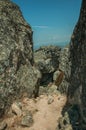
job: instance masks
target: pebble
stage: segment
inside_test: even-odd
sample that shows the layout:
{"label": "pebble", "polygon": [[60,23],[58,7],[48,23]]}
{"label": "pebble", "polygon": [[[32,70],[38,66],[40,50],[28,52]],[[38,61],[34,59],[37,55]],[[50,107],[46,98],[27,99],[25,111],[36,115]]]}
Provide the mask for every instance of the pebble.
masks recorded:
{"label": "pebble", "polygon": [[23,116],[21,121],[21,125],[25,127],[31,127],[33,123],[33,118],[31,113],[29,112],[27,113],[25,113],[27,114]]}
{"label": "pebble", "polygon": [[22,111],[20,105],[19,104],[15,102],[16,103],[13,103],[11,108],[13,113],[17,115],[17,116],[21,116],[22,115]]}
{"label": "pebble", "polygon": [[52,96],[49,96],[48,98],[48,102],[46,103],[50,104],[54,102],[54,100]]}

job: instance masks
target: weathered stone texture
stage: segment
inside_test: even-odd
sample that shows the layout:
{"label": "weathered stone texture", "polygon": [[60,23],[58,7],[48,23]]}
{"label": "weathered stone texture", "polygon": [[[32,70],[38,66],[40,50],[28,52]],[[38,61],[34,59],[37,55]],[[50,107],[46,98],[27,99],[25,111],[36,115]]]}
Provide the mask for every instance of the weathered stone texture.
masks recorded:
{"label": "weathered stone texture", "polygon": [[[63,65],[61,67],[64,71],[66,75],[64,81],[67,82],[67,80],[69,84],[67,88],[68,98],[67,105],[65,107],[68,107],[68,108],[66,111],[68,112],[70,121],[72,125],[73,130],[85,130],[86,128],[86,0],[82,0],[82,4],[80,14],[79,19],[76,25],[72,35],[69,47],[69,55],[68,53],[69,58],[70,59],[65,61],[68,62],[69,66],[68,68],[66,65],[65,71],[63,68]],[[78,121],[76,121],[73,123],[71,122],[75,120],[72,117],[71,119],[70,113],[72,116],[71,110],[69,114],[68,110],[70,109],[70,105],[69,107],[68,106],[68,104],[71,104],[72,106],[76,106],[78,108],[77,112],[80,113],[77,115],[80,115]],[[67,71],[69,67],[69,74],[68,75]],[[64,62],[62,60],[62,65]],[[73,109],[73,114],[75,115]],[[64,85],[63,83],[63,87],[65,87]],[[77,109],[75,108],[74,108],[75,110]],[[63,128],[62,125],[61,127]],[[64,109],[65,111],[65,108]],[[63,117],[64,119],[64,116]],[[76,119],[76,116],[75,117]]]}
{"label": "weathered stone texture", "polygon": [[59,64],[59,57],[61,48],[57,47],[58,46],[54,46],[50,45],[52,46],[45,46],[41,47],[37,50],[35,51],[34,56],[35,63],[38,67],[41,72],[42,70],[42,73],[49,73],[54,72],[57,68]]}
{"label": "weathered stone texture", "polygon": [[[69,79],[71,74],[71,65],[70,56],[70,52],[69,45],[68,45],[62,49],[60,53],[59,63],[59,67],[57,68],[59,68],[54,74],[53,79],[56,81],[54,82],[58,82],[56,80],[56,78],[57,80],[60,75],[61,71],[63,73],[63,77],[61,81],[58,81],[60,82],[59,86],[58,83],[57,83],[57,87],[60,92],[62,93],[66,93],[67,95],[69,85],[70,83]],[[60,73],[58,73],[59,71]]]}
{"label": "weathered stone texture", "polygon": [[28,92],[28,96],[31,96],[33,92],[33,89],[37,81],[37,78],[35,74],[34,76],[34,71],[32,66],[33,64],[33,48],[32,35],[32,31],[30,25],[26,23],[18,6],[10,1],[8,0],[0,0],[0,116],[2,115],[6,107],[10,105],[11,101],[17,97],[19,97],[24,91],[27,92]]}
{"label": "weathered stone texture", "polygon": [[[70,63],[69,68],[69,74],[66,75],[67,78],[64,80],[65,82],[68,81],[69,83],[67,92],[68,96],[68,99],[67,104],[64,108],[63,110],[63,114],[62,121],[65,117],[65,113],[67,112],[69,116],[70,123],[72,126],[73,130],[85,130],[86,128],[86,0],[82,0],[82,3],[80,13],[79,19],[76,25],[72,35],[69,47],[69,62],[66,59],[66,62]],[[64,129],[64,125],[59,122],[59,125],[61,125],[61,128],[58,127],[58,130]],[[64,70],[65,74],[67,73],[68,68]],[[71,104],[69,107],[68,104]],[[64,66],[62,64],[62,67],[61,68]],[[63,64],[64,62],[61,63]],[[63,86],[64,88],[64,83]],[[78,113],[73,113],[76,112]],[[66,107],[66,111],[65,109]]]}
{"label": "weathered stone texture", "polygon": [[58,48],[60,47],[49,45],[51,46],[45,46],[41,47],[37,50],[34,52],[34,58],[35,64],[41,72],[42,74],[42,78],[41,83],[42,85],[45,84],[49,84],[47,83],[52,82],[53,78],[53,74],[57,69],[59,65],[59,59],[61,48]]}
{"label": "weathered stone texture", "polygon": [[75,96],[76,97],[75,93],[78,89],[78,94],[80,98],[79,99],[77,95],[77,102],[80,106],[82,119],[85,124],[86,122],[86,0],[83,0],[82,3],[80,14],[80,16],[77,24],[75,28],[71,39],[70,46],[70,57],[72,65],[71,67],[71,71],[70,82],[71,84],[69,88],[69,93],[68,93],[71,98]]}

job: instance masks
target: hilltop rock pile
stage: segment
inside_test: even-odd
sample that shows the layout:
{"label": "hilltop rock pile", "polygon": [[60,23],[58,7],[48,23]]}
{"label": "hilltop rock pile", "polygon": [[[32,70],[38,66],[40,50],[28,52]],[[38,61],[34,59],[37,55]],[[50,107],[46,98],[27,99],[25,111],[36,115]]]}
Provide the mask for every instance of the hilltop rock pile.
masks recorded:
{"label": "hilltop rock pile", "polygon": [[60,81],[59,81],[60,83],[59,86],[57,82],[58,90],[62,93],[63,93],[67,94],[69,85],[70,83],[69,79],[71,72],[71,65],[70,56],[70,52],[69,45],[68,45],[62,49],[60,53],[59,62],[59,66],[57,70],[57,72],[56,70],[53,76],[53,79],[56,83],[57,81],[56,80],[62,71],[63,75],[63,79]]}
{"label": "hilltop rock pile", "polygon": [[37,50],[34,52],[34,60],[35,64],[40,71],[41,71],[42,75],[41,84],[43,85],[48,84],[48,83],[53,81],[53,74],[57,69],[59,65],[59,59],[61,48],[57,47],[58,46],[54,46],[50,45],[52,46],[45,46],[41,47]]}

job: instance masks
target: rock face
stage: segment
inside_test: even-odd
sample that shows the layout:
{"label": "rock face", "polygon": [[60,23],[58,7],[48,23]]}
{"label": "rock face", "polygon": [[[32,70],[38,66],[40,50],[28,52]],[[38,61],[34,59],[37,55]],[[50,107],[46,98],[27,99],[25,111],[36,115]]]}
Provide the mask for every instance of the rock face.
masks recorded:
{"label": "rock face", "polygon": [[16,94],[18,98],[23,92],[28,92],[28,96],[31,96],[33,91],[33,89],[37,81],[37,78],[35,74],[32,66],[33,64],[33,48],[32,35],[32,31],[30,25],[28,25],[24,19],[20,10],[18,6],[10,1],[8,0],[0,0],[0,116],[2,115],[6,107],[10,105],[11,101],[16,98]]}
{"label": "rock face", "polygon": [[[77,97],[77,103],[79,104],[81,113],[81,117],[84,124],[85,126],[86,124],[86,0],[83,0],[82,3],[80,15],[78,22],[75,28],[71,39],[70,48],[70,54],[71,64],[72,62],[71,70],[70,83],[69,92],[68,94],[70,98],[76,98],[76,95]],[[75,93],[77,93],[78,91],[78,97]]]}
{"label": "rock face", "polygon": [[[68,109],[71,107],[68,107],[67,111],[69,115],[69,118],[73,128],[73,130],[85,130],[86,128],[86,0],[82,0],[82,4],[81,8],[80,15],[79,19],[72,35],[69,47],[69,63],[69,75],[68,73],[65,77],[65,82],[69,81],[68,82],[69,84],[67,88],[68,97],[68,101],[67,104],[72,104],[72,106],[76,106],[78,109],[77,111],[80,115],[78,119],[78,123],[76,120],[73,124],[73,120],[70,115],[68,111]],[[65,70],[65,75],[68,69],[68,68],[66,69]],[[73,115],[75,115],[73,109]],[[63,61],[62,63],[64,63]],[[74,124],[75,123],[77,124]]]}
{"label": "rock face", "polygon": [[52,81],[53,77],[54,70],[55,71],[56,71],[58,67],[59,63],[59,57],[61,49],[62,48],[60,48],[56,46],[42,46],[44,47],[40,47],[39,49],[35,51],[34,55],[34,59],[35,63],[38,68],[42,73],[42,79],[41,83],[44,84],[46,84]]}

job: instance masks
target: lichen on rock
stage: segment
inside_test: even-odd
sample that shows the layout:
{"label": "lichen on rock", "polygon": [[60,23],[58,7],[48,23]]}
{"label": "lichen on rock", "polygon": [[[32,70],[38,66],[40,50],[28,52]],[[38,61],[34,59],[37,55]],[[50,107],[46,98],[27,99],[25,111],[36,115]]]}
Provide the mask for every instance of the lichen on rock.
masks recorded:
{"label": "lichen on rock", "polygon": [[[85,130],[86,128],[86,0],[82,0],[82,3],[80,13],[79,19],[74,29],[69,46],[69,60],[65,60],[70,62],[68,62],[69,66],[65,69],[65,76],[64,83],[66,83],[67,81],[68,87],[63,84],[62,86],[66,88],[67,91],[66,91],[68,99],[67,103],[65,107],[67,107],[69,103],[70,104],[78,106],[80,108],[77,110],[80,114],[80,117],[78,125],[76,129],[81,130],[81,129]],[[73,127],[75,127],[73,123],[72,126]],[[69,74],[66,73],[68,72]],[[69,106],[68,109],[70,108]],[[70,120],[71,122],[71,117]],[[64,63],[63,61],[62,63]],[[61,89],[61,86],[60,87]]]}
{"label": "lichen on rock", "polygon": [[14,100],[17,96],[17,98],[21,95],[22,95],[24,91],[28,93],[28,96],[31,96],[33,92],[34,87],[37,81],[37,78],[35,74],[34,76],[33,65],[33,44],[32,35],[33,33],[31,27],[24,19],[20,10],[18,6],[9,0],[0,0],[0,116],[3,115],[5,108],[9,107],[10,104],[12,100]]}
{"label": "lichen on rock", "polygon": [[34,60],[35,64],[39,70],[40,70],[42,74],[41,85],[47,85],[48,83],[53,81],[53,74],[57,69],[59,65],[59,59],[61,48],[57,46],[49,45],[47,46],[43,46],[39,48],[39,49],[34,52]]}

